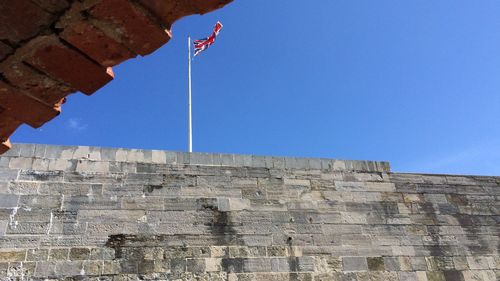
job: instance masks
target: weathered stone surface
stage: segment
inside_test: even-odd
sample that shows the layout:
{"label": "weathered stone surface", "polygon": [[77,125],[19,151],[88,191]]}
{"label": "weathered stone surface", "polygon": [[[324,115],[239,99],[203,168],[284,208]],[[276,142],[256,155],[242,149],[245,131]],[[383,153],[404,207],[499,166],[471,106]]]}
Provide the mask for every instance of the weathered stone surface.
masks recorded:
{"label": "weathered stone surface", "polygon": [[[499,267],[497,190],[500,186],[499,178],[415,175],[391,173],[385,165],[374,162],[280,158],[209,154],[191,154],[156,151],[32,145],[17,145],[5,156],[0,158],[0,269],[3,264],[15,274],[41,279],[52,278],[61,279],[78,277],[87,280],[102,275],[110,279],[138,278],[160,280],[335,280],[427,281],[496,280]],[[335,167],[321,163],[336,163]]]}

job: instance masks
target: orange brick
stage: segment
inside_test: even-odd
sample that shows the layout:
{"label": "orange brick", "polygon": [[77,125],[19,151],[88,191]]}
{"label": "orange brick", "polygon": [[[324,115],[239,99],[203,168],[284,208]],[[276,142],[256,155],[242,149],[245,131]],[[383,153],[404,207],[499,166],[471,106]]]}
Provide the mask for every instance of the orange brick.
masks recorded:
{"label": "orange brick", "polygon": [[10,84],[22,90],[29,95],[51,106],[58,102],[69,94],[76,91],[68,85],[64,83],[55,80],[25,64],[15,55],[9,58],[0,65],[0,73],[8,80]]}
{"label": "orange brick", "polygon": [[12,146],[9,139],[3,141],[1,141],[0,146],[0,155],[4,153],[9,150]]}
{"label": "orange brick", "polygon": [[66,41],[78,49],[103,66],[114,66],[128,59],[137,56],[123,45],[104,33],[103,31],[93,25],[88,21],[80,21],[72,24],[64,29],[60,36]]}
{"label": "orange brick", "polygon": [[11,53],[14,50],[11,47],[4,43],[0,41],[0,61],[4,59],[7,55]]}
{"label": "orange brick", "polygon": [[170,33],[162,27],[162,25],[143,8],[132,3],[132,1],[122,0],[106,0],[99,3],[89,10],[92,16],[107,23],[115,26],[118,30],[122,31],[120,34],[123,42],[134,52],[143,56],[151,53],[166,43],[170,38]]}
{"label": "orange brick", "polygon": [[4,113],[13,117],[35,128],[37,128],[55,117],[60,113],[60,109],[56,106],[50,107],[22,93],[18,90],[5,83],[0,81],[0,107],[4,108]]}
{"label": "orange brick", "polygon": [[139,0],[140,3],[145,7],[162,22],[165,26],[169,27],[177,20],[185,16],[196,14],[204,14],[214,10],[222,7],[233,1],[231,0],[210,0],[198,1],[194,0],[186,1],[176,1],[154,0]]}
{"label": "orange brick", "polygon": [[46,12],[38,6],[34,4],[29,0],[2,0],[0,3],[0,39],[6,39],[13,43],[16,43],[20,41],[31,37],[37,34],[42,29],[50,25],[55,20],[55,16]]}
{"label": "orange brick", "polygon": [[30,0],[33,2],[44,9],[45,10],[50,12],[51,13],[58,13],[68,8],[70,4],[65,0],[48,0],[50,1],[44,0]]}
{"label": "orange brick", "polygon": [[7,140],[10,136],[22,123],[22,122],[13,117],[6,114],[5,111],[1,111],[4,109],[0,108],[0,140],[2,141]]}
{"label": "orange brick", "polygon": [[45,73],[54,79],[62,81],[70,85],[74,88],[88,95],[93,93],[112,80],[114,76],[111,68],[102,67],[88,59],[80,53],[63,45],[55,35],[50,36],[41,36],[33,40],[25,46],[28,54],[23,56],[25,61],[40,71]]}

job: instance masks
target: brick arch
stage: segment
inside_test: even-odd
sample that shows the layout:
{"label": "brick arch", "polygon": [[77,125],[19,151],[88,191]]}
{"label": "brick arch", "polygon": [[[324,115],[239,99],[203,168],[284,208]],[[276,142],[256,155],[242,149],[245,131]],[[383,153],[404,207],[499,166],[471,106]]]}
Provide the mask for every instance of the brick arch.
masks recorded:
{"label": "brick arch", "polygon": [[224,6],[233,0],[66,0],[2,0],[0,4],[0,155],[10,148],[9,138],[20,125],[27,124],[34,128],[38,128],[58,115],[67,96],[78,91],[90,96],[114,78],[112,67],[138,55],[144,56],[153,52],[168,42],[171,37],[170,28],[175,21],[185,16],[195,14],[204,14]]}

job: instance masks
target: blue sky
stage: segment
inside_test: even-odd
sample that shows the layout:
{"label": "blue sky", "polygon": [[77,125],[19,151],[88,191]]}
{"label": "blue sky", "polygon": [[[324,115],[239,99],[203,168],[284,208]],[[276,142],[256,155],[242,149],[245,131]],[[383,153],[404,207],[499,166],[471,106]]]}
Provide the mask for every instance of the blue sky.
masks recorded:
{"label": "blue sky", "polygon": [[225,25],[215,45],[193,62],[194,151],[390,161],[394,171],[411,172],[500,175],[500,0],[470,1],[458,0],[425,1],[370,0],[301,1],[237,0],[226,8],[204,16],[191,16],[178,21],[173,27],[174,38],[165,46],[150,56],[130,60],[114,68],[116,79],[89,98],[79,93],[70,97],[59,117],[37,130],[24,126],[11,137],[14,142],[101,146],[185,151],[187,146],[187,37],[200,38],[207,36],[218,19]]}

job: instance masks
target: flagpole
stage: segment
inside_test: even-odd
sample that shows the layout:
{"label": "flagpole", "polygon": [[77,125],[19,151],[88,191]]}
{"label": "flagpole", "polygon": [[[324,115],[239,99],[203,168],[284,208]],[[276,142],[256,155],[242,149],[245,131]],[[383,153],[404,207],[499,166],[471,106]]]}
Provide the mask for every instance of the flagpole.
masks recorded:
{"label": "flagpole", "polygon": [[192,91],[191,70],[191,39],[192,38],[188,37],[188,124],[189,129],[188,136],[188,147],[190,154],[192,151]]}

